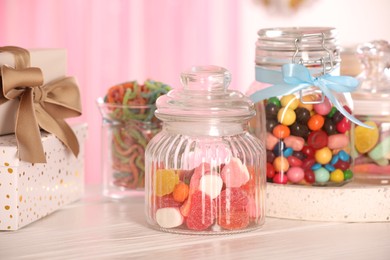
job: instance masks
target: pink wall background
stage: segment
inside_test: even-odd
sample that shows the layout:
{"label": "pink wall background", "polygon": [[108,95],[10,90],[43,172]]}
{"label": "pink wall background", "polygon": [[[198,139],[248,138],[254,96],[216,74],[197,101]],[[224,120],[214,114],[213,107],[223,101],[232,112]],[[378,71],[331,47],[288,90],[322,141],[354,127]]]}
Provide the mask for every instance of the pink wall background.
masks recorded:
{"label": "pink wall background", "polygon": [[212,64],[222,66],[230,70],[233,75],[232,88],[244,91],[253,80],[254,45],[257,30],[264,27],[285,26],[332,26],[339,29],[341,43],[346,46],[377,39],[390,40],[390,31],[387,26],[390,22],[390,1],[384,0],[361,1],[349,0],[309,0],[297,11],[286,10],[287,0],[273,0],[274,8],[267,8],[259,0],[73,0],[0,0],[0,45],[15,45],[27,48],[66,48],[68,53],[68,74],[78,78],[82,93],[83,115],[81,119],[89,123],[89,136],[86,146],[87,156],[86,160],[87,182],[96,183],[101,182],[100,165],[100,115],[95,104],[96,98],[104,95],[109,86],[128,80],[137,80],[141,82],[147,78],[158,80],[175,86],[179,85],[179,73],[185,68],[198,64]]}

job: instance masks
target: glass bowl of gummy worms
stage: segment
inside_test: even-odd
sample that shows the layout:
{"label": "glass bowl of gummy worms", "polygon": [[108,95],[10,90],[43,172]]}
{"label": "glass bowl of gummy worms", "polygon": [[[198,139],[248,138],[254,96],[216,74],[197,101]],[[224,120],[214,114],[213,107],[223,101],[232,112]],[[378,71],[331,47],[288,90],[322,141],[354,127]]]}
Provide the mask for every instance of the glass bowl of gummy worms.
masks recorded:
{"label": "glass bowl of gummy worms", "polygon": [[144,176],[145,147],[148,143],[161,129],[161,121],[154,116],[156,99],[161,95],[165,94],[172,88],[161,82],[150,80],[146,80],[142,85],[135,81],[130,81],[115,85],[109,88],[104,98],[98,98],[97,103],[99,109],[102,116],[102,155],[103,195],[113,198],[122,198],[137,195],[143,195],[145,181]]}

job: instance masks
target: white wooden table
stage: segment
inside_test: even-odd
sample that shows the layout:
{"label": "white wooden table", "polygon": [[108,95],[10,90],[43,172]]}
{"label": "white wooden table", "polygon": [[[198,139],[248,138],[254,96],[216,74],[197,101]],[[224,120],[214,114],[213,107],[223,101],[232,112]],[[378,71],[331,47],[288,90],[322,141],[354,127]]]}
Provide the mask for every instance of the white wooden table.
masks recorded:
{"label": "white wooden table", "polygon": [[312,222],[267,218],[264,227],[258,230],[234,235],[213,235],[209,236],[181,235],[160,232],[149,228],[144,218],[143,197],[136,197],[120,201],[112,201],[101,197],[96,189],[88,189],[85,198],[17,231],[7,232],[0,232],[0,260],[18,259],[161,259],[282,259],[367,259],[371,260],[390,259],[390,223],[354,223]]}

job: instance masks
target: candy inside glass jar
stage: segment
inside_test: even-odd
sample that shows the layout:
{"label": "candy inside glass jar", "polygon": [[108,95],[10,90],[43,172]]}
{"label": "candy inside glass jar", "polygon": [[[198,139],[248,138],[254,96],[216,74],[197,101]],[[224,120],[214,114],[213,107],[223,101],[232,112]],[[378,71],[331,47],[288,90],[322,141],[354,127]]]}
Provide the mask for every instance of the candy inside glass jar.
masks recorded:
{"label": "candy inside glass jar", "polygon": [[[335,186],[342,185],[350,181],[353,175],[351,151],[352,141],[351,137],[352,101],[348,90],[352,91],[358,84],[357,80],[351,77],[337,77],[339,73],[340,57],[336,29],[324,27],[298,27],[296,28],[275,28],[263,29],[258,32],[259,37],[256,46],[256,78],[257,82],[249,92],[252,99],[257,102],[264,102],[266,118],[266,129],[267,181],[279,184],[298,184],[322,186]],[[263,118],[255,118],[261,122]]]}
{"label": "candy inside glass jar", "polygon": [[390,96],[390,44],[382,40],[361,44],[356,51],[360,59],[364,69],[358,78],[361,82],[358,90],[352,94],[355,105],[355,113],[356,117],[373,127],[371,130],[357,125],[353,130],[355,140],[353,154],[355,160],[354,169],[355,177],[380,184],[390,184],[390,104],[389,100]]}
{"label": "candy inside glass jar", "polygon": [[263,143],[247,131],[249,119],[255,115],[253,103],[244,95],[237,91],[229,90],[230,74],[226,69],[215,66],[199,66],[182,73],[181,77],[183,88],[174,89],[157,100],[156,116],[163,121],[163,130],[151,140],[146,149],[146,180],[145,201],[147,221],[154,228],[173,233],[215,234],[241,232],[258,228],[264,223],[265,185],[265,153]]}

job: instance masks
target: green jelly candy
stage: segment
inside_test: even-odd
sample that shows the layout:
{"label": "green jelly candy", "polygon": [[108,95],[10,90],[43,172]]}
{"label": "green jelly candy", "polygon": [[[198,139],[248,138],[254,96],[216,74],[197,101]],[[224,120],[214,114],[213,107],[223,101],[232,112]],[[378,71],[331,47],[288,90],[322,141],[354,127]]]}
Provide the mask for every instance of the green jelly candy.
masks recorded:
{"label": "green jelly candy", "polygon": [[327,117],[329,118],[332,118],[337,110],[337,108],[333,106],[331,109],[332,110],[328,113]]}

